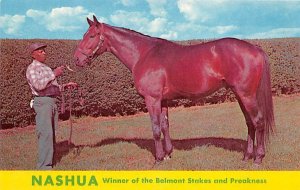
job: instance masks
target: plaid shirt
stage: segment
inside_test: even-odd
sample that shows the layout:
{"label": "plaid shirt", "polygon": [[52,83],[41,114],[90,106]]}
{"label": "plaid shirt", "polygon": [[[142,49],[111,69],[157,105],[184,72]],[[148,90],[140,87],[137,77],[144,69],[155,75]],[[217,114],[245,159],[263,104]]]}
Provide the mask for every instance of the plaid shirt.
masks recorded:
{"label": "plaid shirt", "polygon": [[[55,76],[51,68],[44,64],[36,60],[32,60],[34,61],[28,66],[26,73],[26,77],[30,87],[33,95],[38,96],[54,95],[58,95],[57,93],[57,89],[60,90],[61,86],[58,84]],[[47,91],[46,95],[45,93],[46,89]]]}

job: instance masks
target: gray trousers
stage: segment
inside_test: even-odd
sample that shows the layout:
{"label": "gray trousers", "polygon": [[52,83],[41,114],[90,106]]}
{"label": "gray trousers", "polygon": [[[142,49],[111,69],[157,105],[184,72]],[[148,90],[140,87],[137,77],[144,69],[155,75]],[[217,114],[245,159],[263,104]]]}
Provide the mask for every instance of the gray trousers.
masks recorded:
{"label": "gray trousers", "polygon": [[53,165],[54,150],[55,140],[55,129],[57,128],[58,124],[58,112],[56,102],[56,98],[46,97],[35,97],[33,107],[36,113],[36,131],[38,139],[38,154],[37,169],[40,170],[47,170],[52,169]]}

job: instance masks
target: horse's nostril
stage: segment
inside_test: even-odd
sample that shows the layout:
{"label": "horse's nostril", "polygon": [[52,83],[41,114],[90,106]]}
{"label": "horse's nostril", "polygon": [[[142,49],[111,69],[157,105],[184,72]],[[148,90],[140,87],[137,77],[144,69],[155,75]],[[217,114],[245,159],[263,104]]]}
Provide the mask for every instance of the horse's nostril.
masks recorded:
{"label": "horse's nostril", "polygon": [[75,63],[75,65],[79,65],[80,64],[80,60],[77,56],[74,61]]}

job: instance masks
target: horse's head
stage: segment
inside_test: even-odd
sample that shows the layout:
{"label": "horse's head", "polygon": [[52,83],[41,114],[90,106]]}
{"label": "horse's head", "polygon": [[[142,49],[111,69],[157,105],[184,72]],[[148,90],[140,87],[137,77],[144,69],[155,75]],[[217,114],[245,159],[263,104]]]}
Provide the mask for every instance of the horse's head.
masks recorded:
{"label": "horse's head", "polygon": [[88,17],[87,19],[88,25],[89,23],[89,28],[76,48],[74,56],[76,65],[79,66],[84,66],[91,63],[93,59],[100,55],[107,50],[107,49],[103,33],[103,24],[99,22],[95,16],[93,16],[94,21],[91,21]]}

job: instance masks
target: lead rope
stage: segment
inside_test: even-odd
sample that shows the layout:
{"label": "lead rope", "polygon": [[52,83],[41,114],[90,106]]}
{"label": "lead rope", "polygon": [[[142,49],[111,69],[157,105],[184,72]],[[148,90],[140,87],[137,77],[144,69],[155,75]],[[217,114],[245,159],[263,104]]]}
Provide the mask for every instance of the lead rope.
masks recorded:
{"label": "lead rope", "polygon": [[[76,88],[78,89],[78,93],[80,98],[80,100],[79,102],[82,107],[84,102],[82,95],[82,91],[81,88],[77,87],[70,87],[66,89],[68,89],[69,101],[69,119],[70,131],[68,141],[69,148],[72,143],[73,124],[72,109],[73,99],[72,95],[72,91]],[[61,111],[62,114],[66,113],[65,112],[65,90],[63,90],[62,93]]]}
{"label": "lead rope", "polygon": [[73,129],[72,113],[72,103],[73,101],[72,97],[72,93],[71,93],[73,89],[73,87],[70,87],[69,94],[70,98],[69,103],[69,121],[70,129],[70,133],[68,141],[69,148],[71,144],[71,141]]}

